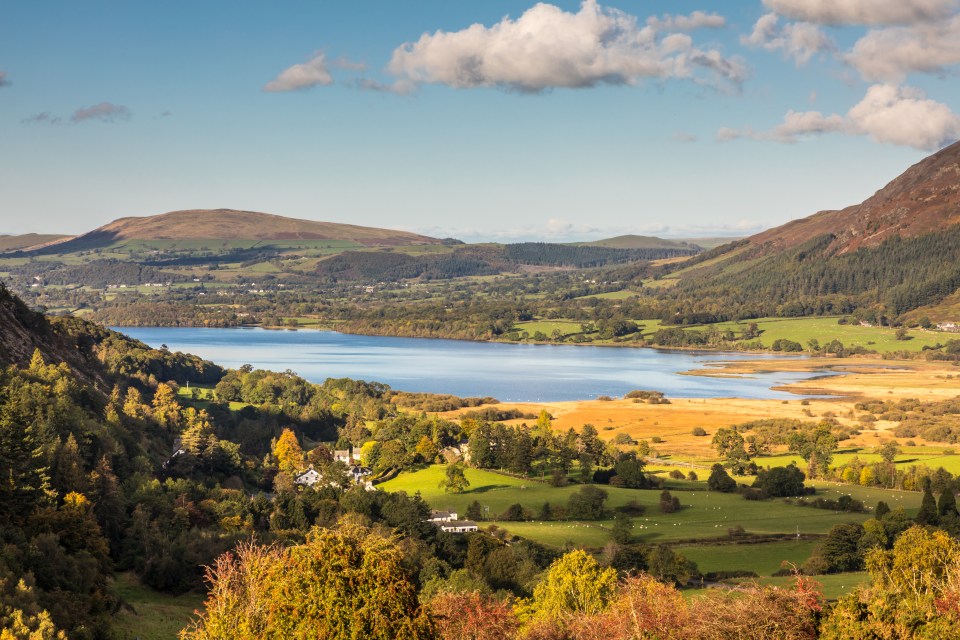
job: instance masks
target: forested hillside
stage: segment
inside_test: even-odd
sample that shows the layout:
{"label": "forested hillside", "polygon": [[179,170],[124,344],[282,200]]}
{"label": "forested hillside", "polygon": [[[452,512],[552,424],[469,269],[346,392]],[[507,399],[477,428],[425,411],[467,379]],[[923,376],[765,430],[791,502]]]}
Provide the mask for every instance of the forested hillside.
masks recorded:
{"label": "forested hillside", "polygon": [[822,212],[702,254],[684,264],[664,269],[664,274],[678,285],[662,292],[660,296],[674,305],[673,314],[663,321],[681,323],[776,316],[858,313],[872,322],[893,322],[905,312],[939,303],[960,288],[960,143],[955,143],[912,167],[863,203],[837,211]]}
{"label": "forested hillside", "polygon": [[675,305],[674,315],[662,319],[667,322],[693,323],[772,316],[789,317],[826,314],[847,314],[859,310],[862,318],[889,323],[904,313],[922,306],[935,305],[960,288],[960,224],[940,232],[908,238],[893,236],[876,247],[865,247],[840,255],[831,255],[828,250],[837,238],[831,234],[820,236],[798,246],[772,255],[756,257],[745,251],[723,261],[702,266],[691,277],[684,277],[662,296]]}

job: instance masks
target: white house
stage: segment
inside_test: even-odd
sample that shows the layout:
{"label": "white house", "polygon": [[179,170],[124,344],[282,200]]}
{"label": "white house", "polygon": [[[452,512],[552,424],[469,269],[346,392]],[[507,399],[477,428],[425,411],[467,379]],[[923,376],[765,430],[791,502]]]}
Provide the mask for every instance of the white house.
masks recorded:
{"label": "white house", "polygon": [[427,521],[436,523],[456,521],[458,518],[457,512],[435,510],[431,510],[431,518]]}
{"label": "white house", "polygon": [[451,521],[439,523],[441,530],[446,532],[457,533],[475,532],[478,531],[478,526],[475,522],[467,520],[451,520]]}
{"label": "white house", "polygon": [[315,469],[311,468],[306,471],[296,476],[293,483],[304,486],[313,487],[321,478],[321,476]]}
{"label": "white house", "polygon": [[345,464],[350,465],[352,459],[352,455],[350,450],[335,450],[333,453],[334,460],[337,461],[342,462]]}

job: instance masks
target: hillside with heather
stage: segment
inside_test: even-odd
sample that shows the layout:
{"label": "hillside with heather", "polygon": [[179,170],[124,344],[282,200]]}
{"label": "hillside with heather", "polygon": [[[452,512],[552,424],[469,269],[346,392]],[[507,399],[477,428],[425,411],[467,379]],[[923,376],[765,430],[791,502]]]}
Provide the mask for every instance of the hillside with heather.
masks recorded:
{"label": "hillside with heather", "polygon": [[91,231],[48,248],[47,252],[63,253],[109,246],[115,243],[135,241],[239,240],[282,241],[311,240],[328,240],[354,243],[361,246],[389,246],[419,244],[440,244],[441,240],[407,232],[345,224],[297,219],[265,213],[227,209],[173,211],[153,216],[121,218]]}
{"label": "hillside with heather", "polygon": [[960,143],[956,143],[914,165],[861,204],[834,211],[824,211],[704,253],[683,264],[667,267],[656,286],[671,285],[661,295],[674,305],[673,320],[682,323],[769,316],[792,316],[851,313],[858,310],[876,320],[892,321],[909,312],[924,308],[932,318],[938,316],[938,305],[960,288]]}

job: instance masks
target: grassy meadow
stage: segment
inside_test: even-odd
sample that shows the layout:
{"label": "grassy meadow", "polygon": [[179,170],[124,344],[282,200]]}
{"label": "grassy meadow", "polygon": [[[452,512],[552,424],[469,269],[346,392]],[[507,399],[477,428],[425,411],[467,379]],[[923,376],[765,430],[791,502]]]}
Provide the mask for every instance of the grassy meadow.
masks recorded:
{"label": "grassy meadow", "polygon": [[142,585],[132,572],[118,573],[114,585],[114,590],[124,603],[114,618],[114,629],[117,640],[175,640],[180,630],[185,627],[194,616],[194,612],[202,608],[204,596],[194,593],[189,593],[177,596],[162,593]]}
{"label": "grassy meadow", "polygon": [[[780,568],[780,561],[800,563],[808,557],[813,543],[809,540],[760,543],[751,545],[730,545],[729,530],[742,526],[746,533],[774,536],[823,535],[838,523],[864,521],[870,514],[846,513],[795,506],[781,500],[749,501],[738,495],[706,491],[706,473],[701,473],[701,481],[667,480],[667,487],[681,500],[682,510],[668,514],[659,512],[659,491],[601,487],[609,493],[608,508],[613,509],[635,500],[647,509],[643,515],[632,518],[634,540],[646,543],[696,541],[695,545],[685,544],[683,553],[694,559],[710,557],[702,571],[732,570],[736,569],[753,571],[760,575],[770,575]],[[388,491],[418,492],[433,508],[457,511],[462,516],[471,502],[478,501],[489,514],[489,522],[514,534],[556,547],[577,546],[599,549],[611,539],[612,520],[588,521],[540,521],[535,516],[546,501],[555,506],[563,505],[582,485],[555,487],[537,480],[525,480],[491,471],[468,468],[465,474],[471,486],[462,494],[448,494],[439,488],[446,467],[434,465],[417,471],[405,473],[378,486]],[[911,514],[919,507],[919,494],[843,485],[821,484],[819,495],[835,499],[840,492],[851,493],[872,507],[879,500],[885,500],[894,507],[903,505]],[[498,518],[509,506],[519,503],[534,514],[532,519],[522,522],[503,521]]]}

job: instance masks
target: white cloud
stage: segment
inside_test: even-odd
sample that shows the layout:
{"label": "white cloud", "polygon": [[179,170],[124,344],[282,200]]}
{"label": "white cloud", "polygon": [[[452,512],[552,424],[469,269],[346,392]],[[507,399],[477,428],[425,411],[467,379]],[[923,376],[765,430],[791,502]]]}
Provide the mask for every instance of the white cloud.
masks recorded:
{"label": "white cloud", "polygon": [[906,27],[896,27],[872,30],[858,41],[846,58],[868,81],[901,81],[911,72],[934,73],[945,73],[948,67],[960,63],[960,14],[948,20]]}
{"label": "white cloud", "polygon": [[838,25],[878,25],[911,24],[945,18],[952,14],[960,5],[960,0],[762,0],[765,6],[779,14],[797,20],[821,24]]}
{"label": "white cloud", "polygon": [[307,62],[293,65],[284,70],[274,79],[263,86],[263,91],[270,92],[282,92],[302,90],[322,85],[329,85],[333,83],[333,78],[329,72],[324,53],[317,53]]}
{"label": "white cloud", "polygon": [[702,11],[695,11],[688,15],[674,15],[666,14],[661,17],[651,17],[647,19],[647,24],[653,28],[658,30],[669,31],[690,31],[703,28],[721,28],[726,26],[726,19],[721,15],[714,13],[709,14]]}
{"label": "white cloud", "polygon": [[695,47],[691,38],[682,34],[664,34],[651,25],[640,26],[635,16],[599,6],[595,0],[584,0],[578,12],[571,13],[549,4],[539,3],[514,20],[508,17],[489,27],[477,23],[461,31],[424,33],[418,41],[401,45],[394,52],[387,70],[401,82],[445,84],[457,88],[494,87],[530,92],[537,92],[553,88],[582,88],[603,85],[632,85],[645,78],[682,78],[704,83],[738,85],[747,77],[747,69],[740,59],[724,57],[717,49],[702,50]]}
{"label": "white cloud", "polygon": [[960,137],[960,118],[946,105],[926,98],[925,94],[917,89],[886,84],[870,86],[865,97],[844,116],[835,114],[827,116],[815,111],[801,112],[789,111],[780,125],[768,131],[756,131],[749,127],[741,129],[721,128],[717,133],[717,140],[724,141],[745,138],[791,143],[796,142],[802,137],[827,133],[841,133],[849,135],[865,135],[878,142],[912,147],[927,151],[936,150]]}
{"label": "white cloud", "polygon": [[864,99],[849,111],[847,119],[853,130],[864,133],[879,142],[910,146],[925,150],[935,150],[960,137],[960,118],[946,105],[926,98],[925,94],[917,89],[883,84],[871,86]]}
{"label": "white cloud", "polygon": [[127,120],[132,116],[131,111],[126,107],[122,105],[118,105],[108,102],[101,102],[101,103],[88,107],[78,109],[71,115],[71,121],[75,123],[94,120],[98,120],[104,122],[114,122],[118,120]]}
{"label": "white cloud", "polygon": [[768,131],[756,131],[750,127],[736,129],[724,127],[718,130],[716,138],[720,141],[729,141],[741,138],[750,138],[760,140],[770,140],[785,143],[796,143],[801,136],[831,132],[843,131],[846,125],[844,119],[838,115],[825,116],[821,113],[816,111],[798,112],[791,110],[785,115],[783,123]]}
{"label": "white cloud", "polygon": [[799,65],[807,63],[815,54],[834,50],[835,46],[831,39],[816,25],[804,22],[786,24],[781,27],[778,23],[779,19],[775,13],[769,13],[760,17],[755,24],[752,33],[748,36],[741,36],[741,43],[749,46],[760,47],[772,51],[781,50],[787,56],[791,58]]}

